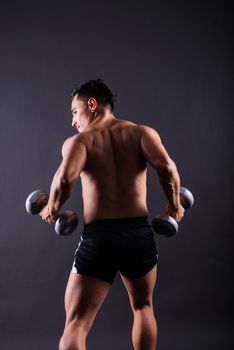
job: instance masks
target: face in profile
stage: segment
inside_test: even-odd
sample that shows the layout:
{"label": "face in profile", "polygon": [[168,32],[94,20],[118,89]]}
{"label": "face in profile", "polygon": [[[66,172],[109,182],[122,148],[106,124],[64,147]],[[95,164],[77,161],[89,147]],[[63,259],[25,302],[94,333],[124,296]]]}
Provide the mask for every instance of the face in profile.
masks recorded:
{"label": "face in profile", "polygon": [[93,112],[97,107],[97,102],[94,98],[90,98],[86,104],[83,100],[79,99],[78,95],[77,95],[73,98],[71,106],[72,118],[72,126],[76,128],[78,132],[80,132],[84,131],[93,120]]}
{"label": "face in profile", "polygon": [[72,101],[71,107],[72,117],[72,126],[76,128],[78,132],[81,132],[87,125],[87,109],[85,103],[81,100],[78,99],[78,96],[75,96]]}

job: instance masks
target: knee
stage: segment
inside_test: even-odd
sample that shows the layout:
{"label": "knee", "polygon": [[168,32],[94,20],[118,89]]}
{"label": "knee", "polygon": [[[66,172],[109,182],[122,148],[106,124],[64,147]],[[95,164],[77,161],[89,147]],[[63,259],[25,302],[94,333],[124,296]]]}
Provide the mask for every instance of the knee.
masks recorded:
{"label": "knee", "polygon": [[148,311],[153,310],[153,306],[152,301],[145,301],[143,302],[137,301],[132,304],[132,309],[133,313],[141,311]]}

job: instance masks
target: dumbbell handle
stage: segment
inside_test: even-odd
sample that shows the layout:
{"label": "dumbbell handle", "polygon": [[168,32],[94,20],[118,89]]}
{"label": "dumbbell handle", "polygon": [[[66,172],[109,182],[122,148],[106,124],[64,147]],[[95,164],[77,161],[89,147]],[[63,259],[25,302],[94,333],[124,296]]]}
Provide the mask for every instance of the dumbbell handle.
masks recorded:
{"label": "dumbbell handle", "polygon": [[[159,215],[155,218],[152,221],[152,226],[154,231],[158,234],[160,234],[168,237],[171,236],[175,235],[178,231],[179,227],[177,222],[174,218],[167,214],[165,215],[166,214],[162,215]],[[194,198],[192,194],[188,189],[184,187],[180,187],[180,201],[185,210],[187,210],[193,206],[194,202]]]}

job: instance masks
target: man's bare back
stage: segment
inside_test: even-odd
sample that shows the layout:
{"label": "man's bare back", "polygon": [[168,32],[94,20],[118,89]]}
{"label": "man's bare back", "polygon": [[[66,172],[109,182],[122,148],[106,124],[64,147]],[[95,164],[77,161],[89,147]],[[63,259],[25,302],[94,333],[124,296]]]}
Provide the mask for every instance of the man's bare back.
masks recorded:
{"label": "man's bare back", "polygon": [[79,140],[85,145],[87,153],[86,163],[84,168],[80,175],[81,177],[84,214],[84,223],[89,223],[95,220],[106,218],[116,218],[138,216],[148,216],[148,211],[146,201],[146,185],[147,163],[143,155],[141,148],[141,138],[143,131],[142,126],[126,120],[122,120],[115,118],[107,126],[82,133],[78,135]]}
{"label": "man's bare back", "polygon": [[[41,218],[51,224],[55,222],[64,203],[70,197],[77,180],[81,177],[83,202],[84,227],[80,241],[74,255],[74,259],[65,294],[66,323],[59,345],[59,350],[78,349],[86,350],[86,337],[118,271],[128,292],[130,303],[134,316],[132,335],[134,349],[144,348],[150,350],[156,350],[157,325],[153,312],[153,292],[156,281],[158,254],[153,233],[148,222],[148,211],[146,201],[146,184],[147,162],[155,169],[169,203],[168,214],[179,221],[183,215],[184,210],[180,203],[179,191],[180,181],[175,164],[166,151],[156,130],[145,125],[138,125],[132,122],[116,118],[113,113],[114,107],[114,96],[107,86],[99,79],[90,81],[74,90],[71,103],[72,125],[80,133],[68,138],[64,143],[62,149],[63,159],[53,178],[48,203],[40,213]],[[115,227],[114,235],[108,235]]]}
{"label": "man's bare back", "polygon": [[[146,125],[138,125],[129,121],[116,118],[113,113],[113,97],[108,89],[104,92],[103,103],[92,97],[88,98],[82,97],[83,92],[82,88],[74,93],[71,106],[72,118],[72,126],[78,130],[79,134],[69,137],[64,143],[62,149],[63,160],[55,174],[51,187],[48,203],[41,213],[42,219],[50,223],[54,223],[64,202],[70,197],[77,179],[81,177],[82,187],[84,224],[100,219],[133,217],[140,216],[149,216],[146,202],[146,184],[147,162],[156,170],[159,180],[168,199],[169,204],[166,212],[178,221],[183,217],[184,210],[180,203],[179,189],[180,181],[176,166],[166,151],[156,130]],[[109,102],[104,101],[108,96]],[[93,83],[91,80],[91,88]]]}

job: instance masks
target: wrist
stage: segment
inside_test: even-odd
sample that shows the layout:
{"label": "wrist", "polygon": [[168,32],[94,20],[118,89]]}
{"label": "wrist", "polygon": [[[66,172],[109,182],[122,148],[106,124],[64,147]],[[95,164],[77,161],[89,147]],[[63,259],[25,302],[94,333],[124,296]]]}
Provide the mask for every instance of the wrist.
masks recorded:
{"label": "wrist", "polygon": [[55,214],[59,212],[60,207],[58,202],[54,202],[50,201],[52,202],[48,202],[48,209],[50,213]]}

